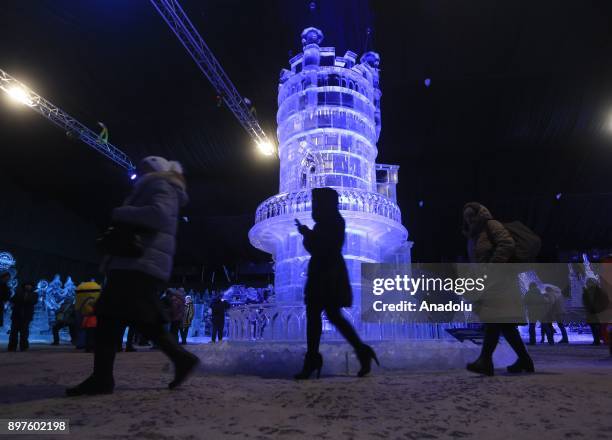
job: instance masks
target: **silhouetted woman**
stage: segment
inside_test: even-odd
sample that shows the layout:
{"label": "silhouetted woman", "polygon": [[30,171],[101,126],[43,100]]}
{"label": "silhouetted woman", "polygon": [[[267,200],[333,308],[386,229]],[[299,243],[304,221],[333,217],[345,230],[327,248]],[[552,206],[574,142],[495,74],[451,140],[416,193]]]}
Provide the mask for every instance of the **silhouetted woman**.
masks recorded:
{"label": "silhouetted woman", "polygon": [[378,361],[372,348],[362,342],[355,330],[343,315],[341,309],[352,305],[352,293],[345,261],[341,252],[345,237],[345,222],[338,209],[338,193],[330,188],[318,188],[312,190],[312,216],[316,226],[311,230],[296,219],[298,230],[303,237],[303,245],[311,255],[308,267],[308,277],[305,288],[305,298],[307,322],[307,350],[302,371],[295,376],[296,379],[308,379],[316,370],[318,378],[324,361],[319,351],[322,328],[321,313],[325,311],[327,318],[353,347],[362,367],[358,373],[359,378],[370,373],[372,359]]}
{"label": "silhouetted woman", "polygon": [[118,340],[122,337],[126,325],[135,325],[139,332],[158,346],[174,364],[175,376],[169,387],[173,388],[181,384],[198,363],[197,357],[183,349],[164,329],[164,322],[168,320],[161,303],[159,293],[171,275],[176,244],[179,209],[187,203],[186,185],[180,164],[159,157],[151,156],[142,160],[137,169],[139,177],[132,191],[122,206],[113,209],[112,220],[116,232],[125,231],[112,239],[112,234],[107,234],[108,238],[104,250],[107,254],[103,267],[107,280],[96,306],[97,323],[93,374],[82,383],[66,391],[69,396],[103,394],[112,393],[114,388],[113,368]]}
{"label": "silhouetted woman", "polygon": [[[492,376],[494,371],[492,356],[502,334],[519,358],[515,363],[507,367],[508,372],[514,373],[527,372],[534,372],[534,366],[518,331],[517,326],[523,317],[523,313],[517,275],[509,268],[507,273],[502,273],[495,279],[502,284],[485,290],[482,300],[474,306],[484,324],[485,334],[481,354],[477,360],[467,365],[467,369],[473,372]],[[515,242],[508,230],[499,222],[494,219],[487,208],[476,202],[472,202],[465,205],[463,209],[463,232],[467,239],[468,255],[471,262],[480,263],[506,263],[510,262],[515,252]],[[496,270],[495,266],[490,269]]]}

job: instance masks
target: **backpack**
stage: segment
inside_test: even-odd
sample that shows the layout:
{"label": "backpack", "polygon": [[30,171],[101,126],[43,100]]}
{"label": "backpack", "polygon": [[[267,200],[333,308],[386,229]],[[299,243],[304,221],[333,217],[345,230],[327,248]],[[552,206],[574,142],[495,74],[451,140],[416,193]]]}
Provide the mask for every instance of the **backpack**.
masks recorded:
{"label": "backpack", "polygon": [[514,262],[534,262],[540,251],[542,242],[538,235],[520,221],[512,221],[514,222],[504,223],[503,225],[515,241],[515,251],[511,261]]}

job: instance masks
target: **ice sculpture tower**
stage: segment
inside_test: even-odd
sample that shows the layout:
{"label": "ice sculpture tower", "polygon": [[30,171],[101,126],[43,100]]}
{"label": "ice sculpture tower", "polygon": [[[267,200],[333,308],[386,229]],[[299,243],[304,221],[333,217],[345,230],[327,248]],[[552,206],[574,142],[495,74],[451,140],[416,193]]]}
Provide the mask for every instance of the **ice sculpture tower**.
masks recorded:
{"label": "ice sculpture tower", "polygon": [[312,227],[311,212],[311,189],[317,187],[333,187],[340,194],[340,210],[346,221],[346,236],[344,254],[353,288],[355,309],[360,305],[360,263],[365,262],[398,262],[405,263],[410,261],[410,247],[407,241],[408,232],[401,223],[401,213],[396,201],[395,189],[398,179],[398,166],[375,164],[378,140],[381,127],[380,107],[381,91],[379,85],[379,54],[367,51],[357,62],[357,55],[349,51],[342,57],[336,56],[334,47],[320,47],[324,35],[320,30],[310,27],[302,32],[303,52],[290,60],[290,70],[281,69],[277,113],[280,168],[280,193],[262,202],[256,211],[255,224],[249,233],[250,242],[256,247],[273,255],[275,262],[275,285],[277,306],[297,306],[303,304],[303,289],[309,256],[302,247],[302,238],[297,232],[294,222],[295,218]]}

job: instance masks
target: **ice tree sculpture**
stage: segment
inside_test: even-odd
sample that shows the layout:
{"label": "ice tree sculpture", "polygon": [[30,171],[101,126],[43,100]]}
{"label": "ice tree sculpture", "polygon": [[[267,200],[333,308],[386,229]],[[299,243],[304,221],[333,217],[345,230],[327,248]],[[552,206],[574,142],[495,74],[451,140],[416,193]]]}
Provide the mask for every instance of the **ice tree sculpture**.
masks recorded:
{"label": "ice tree sculpture", "polygon": [[380,57],[376,52],[366,52],[358,61],[355,53],[347,51],[344,56],[336,56],[335,47],[320,47],[324,34],[318,29],[310,27],[302,32],[303,52],[290,59],[290,69],[281,69],[277,113],[280,168],[280,193],[262,202],[256,211],[255,224],[249,233],[250,242],[256,247],[273,255],[275,262],[275,288],[276,302],[279,307],[294,307],[298,315],[301,311],[306,268],[309,257],[302,245],[302,240],[295,227],[294,218],[311,227],[311,188],[332,186],[340,195],[340,211],[346,221],[346,238],[343,250],[353,288],[355,308],[350,315],[355,319],[360,300],[360,266],[362,262],[410,262],[410,246],[407,240],[408,232],[401,222],[401,213],[396,201],[395,187],[398,181],[398,166],[376,164],[377,144],[381,128],[379,71]]}

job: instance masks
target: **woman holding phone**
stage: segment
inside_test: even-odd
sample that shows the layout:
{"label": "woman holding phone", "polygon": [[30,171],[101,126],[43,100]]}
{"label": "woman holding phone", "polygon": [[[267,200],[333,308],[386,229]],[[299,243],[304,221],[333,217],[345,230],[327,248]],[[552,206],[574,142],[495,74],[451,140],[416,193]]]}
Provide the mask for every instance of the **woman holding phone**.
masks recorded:
{"label": "woman holding phone", "polygon": [[355,330],[342,313],[341,308],[352,306],[352,293],[346,266],[342,253],[345,235],[345,222],[338,209],[338,193],[330,188],[317,188],[312,190],[312,215],[315,225],[312,230],[295,219],[299,233],[303,236],[303,245],[311,255],[308,267],[308,276],[305,288],[305,299],[307,319],[307,350],[302,371],[294,376],[297,380],[308,379],[316,370],[318,378],[324,361],[319,351],[320,340],[322,332],[322,320],[321,315],[324,310],[327,318],[353,347],[362,367],[357,374],[361,378],[370,372],[372,359],[378,364],[378,359],[371,347],[363,343]]}

